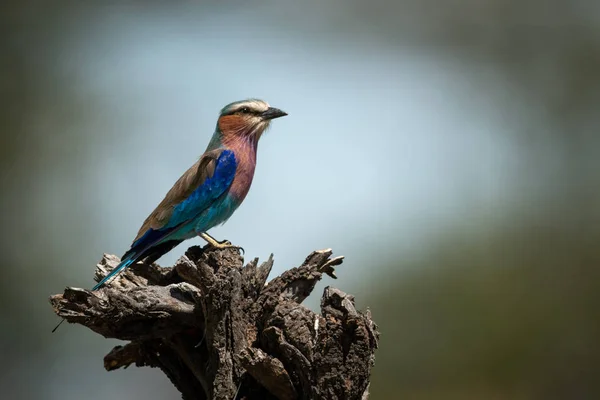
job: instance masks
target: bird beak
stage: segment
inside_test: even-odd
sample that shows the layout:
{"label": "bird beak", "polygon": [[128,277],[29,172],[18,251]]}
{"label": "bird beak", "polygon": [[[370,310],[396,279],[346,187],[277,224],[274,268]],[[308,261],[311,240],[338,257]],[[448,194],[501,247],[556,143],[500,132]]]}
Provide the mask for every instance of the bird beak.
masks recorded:
{"label": "bird beak", "polygon": [[271,107],[270,106],[267,110],[262,113],[261,112],[261,117],[265,120],[269,120],[289,115],[287,113],[279,109]]}

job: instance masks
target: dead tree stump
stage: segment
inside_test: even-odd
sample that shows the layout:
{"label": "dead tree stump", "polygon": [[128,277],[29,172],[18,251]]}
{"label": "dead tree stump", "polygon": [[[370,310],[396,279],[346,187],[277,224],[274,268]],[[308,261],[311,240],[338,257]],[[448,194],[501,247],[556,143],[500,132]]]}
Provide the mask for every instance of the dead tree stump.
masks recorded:
{"label": "dead tree stump", "polygon": [[[130,341],[123,346],[116,346],[104,359],[105,368],[110,371],[131,365],[157,367],[163,371],[186,399],[366,399],[378,336],[377,328],[368,313],[357,312],[352,296],[332,287],[325,288],[321,302],[321,316],[301,305],[324,273],[335,278],[334,267],[342,263],[343,257],[331,258],[331,249],[312,252],[303,264],[266,283],[273,264],[273,257],[258,267],[258,258],[243,267],[243,259],[237,250],[193,246],[172,267],[163,268],[155,264],[138,263],[122,273],[106,287],[94,292],[85,289],[67,288],[64,293],[51,296],[50,301],[56,313],[70,322],[81,324],[106,337]],[[95,279],[99,280],[118,264],[119,258],[105,254],[96,271]]]}

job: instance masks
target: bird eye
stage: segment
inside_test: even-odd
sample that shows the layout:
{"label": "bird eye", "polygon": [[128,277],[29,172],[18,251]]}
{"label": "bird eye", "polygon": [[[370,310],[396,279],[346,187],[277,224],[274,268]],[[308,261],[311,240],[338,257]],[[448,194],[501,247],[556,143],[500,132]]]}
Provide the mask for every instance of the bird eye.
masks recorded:
{"label": "bird eye", "polygon": [[248,107],[244,107],[240,109],[240,112],[245,113],[249,113],[250,111]]}

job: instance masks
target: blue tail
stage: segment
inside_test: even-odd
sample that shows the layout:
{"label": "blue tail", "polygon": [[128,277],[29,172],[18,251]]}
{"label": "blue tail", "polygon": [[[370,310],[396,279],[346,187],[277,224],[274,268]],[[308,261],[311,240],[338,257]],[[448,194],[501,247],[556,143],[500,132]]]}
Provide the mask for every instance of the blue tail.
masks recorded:
{"label": "blue tail", "polygon": [[167,252],[180,243],[183,239],[172,239],[171,237],[177,233],[181,229],[186,227],[185,223],[162,231],[150,229],[139,239],[133,243],[131,249],[126,252],[123,256],[120,263],[106,276],[92,288],[92,292],[98,289],[102,286],[110,279],[127,267],[140,260],[150,256],[152,262]]}
{"label": "blue tail", "polygon": [[133,257],[127,259],[120,262],[117,267],[116,267],[99,282],[92,288],[92,292],[98,289],[103,285],[110,279],[112,278],[121,271],[133,263],[133,262],[137,259]]}
{"label": "blue tail", "polygon": [[149,242],[151,243],[135,243],[130,250],[129,250],[122,256],[121,261],[116,267],[99,282],[92,288],[92,292],[96,290],[103,286],[107,281],[111,279],[127,267],[141,259],[145,257],[147,251],[151,249],[155,243]]}

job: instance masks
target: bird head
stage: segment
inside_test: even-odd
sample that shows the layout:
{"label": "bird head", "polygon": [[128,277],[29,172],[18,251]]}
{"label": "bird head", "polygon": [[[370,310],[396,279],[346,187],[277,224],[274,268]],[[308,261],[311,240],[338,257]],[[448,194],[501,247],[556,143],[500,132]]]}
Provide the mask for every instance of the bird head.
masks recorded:
{"label": "bird head", "polygon": [[268,127],[272,119],[282,117],[288,115],[284,111],[270,106],[267,102],[257,99],[248,99],[229,104],[222,109],[217,124],[217,131],[219,131],[223,139],[243,139],[257,142],[261,135]]}

